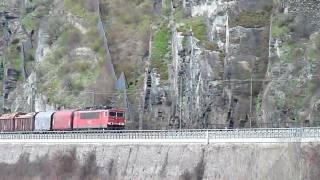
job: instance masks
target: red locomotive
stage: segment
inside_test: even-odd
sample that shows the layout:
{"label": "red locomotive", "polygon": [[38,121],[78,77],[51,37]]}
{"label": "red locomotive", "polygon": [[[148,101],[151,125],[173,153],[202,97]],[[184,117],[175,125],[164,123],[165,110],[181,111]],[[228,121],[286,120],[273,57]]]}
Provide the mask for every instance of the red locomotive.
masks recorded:
{"label": "red locomotive", "polygon": [[76,111],[74,114],[73,125],[73,129],[89,129],[87,128],[94,129],[98,129],[102,128],[103,129],[108,127],[119,128],[123,127],[124,125],[124,112],[125,111],[112,109],[113,110],[105,110],[85,111]]}
{"label": "red locomotive", "polygon": [[126,120],[125,119],[125,111],[121,109],[107,109],[105,110],[73,110],[55,111],[49,112],[27,113],[20,113],[4,114],[0,116],[0,132],[26,131],[64,131],[79,130],[102,129],[124,129]]}

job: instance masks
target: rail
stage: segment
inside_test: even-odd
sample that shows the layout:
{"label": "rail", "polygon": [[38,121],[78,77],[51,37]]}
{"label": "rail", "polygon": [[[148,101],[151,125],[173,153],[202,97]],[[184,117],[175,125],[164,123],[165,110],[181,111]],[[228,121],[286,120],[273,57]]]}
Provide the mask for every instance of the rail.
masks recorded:
{"label": "rail", "polygon": [[50,131],[40,132],[42,131],[34,132],[0,132],[0,140],[17,139],[232,139],[255,138],[273,138],[277,139],[284,138],[320,138],[320,128],[276,128],[274,129],[211,129],[189,130],[124,130],[118,131],[104,130],[82,131]]}

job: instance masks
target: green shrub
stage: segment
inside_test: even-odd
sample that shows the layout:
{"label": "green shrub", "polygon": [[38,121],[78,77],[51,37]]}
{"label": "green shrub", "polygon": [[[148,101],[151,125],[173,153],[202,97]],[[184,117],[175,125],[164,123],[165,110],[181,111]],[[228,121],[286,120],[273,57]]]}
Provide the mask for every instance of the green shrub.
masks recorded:
{"label": "green shrub", "polygon": [[283,35],[288,33],[289,31],[290,30],[286,27],[285,26],[281,27],[276,24],[273,24],[271,28],[271,33],[273,37],[281,37]]}
{"label": "green shrub", "polygon": [[103,43],[104,43],[103,39],[101,38],[96,38],[94,42],[92,43],[91,48],[91,49],[97,53],[101,50],[100,49],[104,47]]}
{"label": "green shrub", "polygon": [[80,34],[79,30],[72,26],[69,26],[69,27],[65,29],[67,29],[67,31],[63,32],[59,38],[59,41],[61,46],[66,48],[70,50],[76,48],[74,47],[78,46],[81,41],[82,37],[81,32]]}
{"label": "green shrub", "polygon": [[35,11],[34,10],[31,14],[33,17],[40,18],[48,14],[49,12],[49,7],[44,6],[40,6],[36,8]]}
{"label": "green shrub", "polygon": [[50,17],[48,21],[48,27],[49,27],[47,31],[49,36],[47,40],[47,43],[50,45],[52,45],[59,37],[62,32],[63,32],[64,28],[64,23],[61,19],[60,17]]}
{"label": "green shrub", "polygon": [[75,70],[76,71],[80,73],[87,71],[90,69],[90,64],[86,62],[75,62],[73,65],[73,66]]}
{"label": "green shrub", "polygon": [[31,15],[33,14],[29,14],[22,19],[22,24],[26,29],[26,30],[30,32],[30,31],[38,29],[39,23],[39,19],[36,18]]}
{"label": "green shrub", "polygon": [[165,55],[170,51],[169,42],[171,34],[169,29],[164,27],[162,27],[156,32],[153,38],[152,56],[151,59],[151,67],[153,68],[157,68],[161,76],[161,79],[165,79],[164,80],[168,78],[168,70],[167,63],[165,59]]}
{"label": "green shrub", "polygon": [[294,22],[294,17],[292,15],[286,14],[278,14],[275,18],[274,20],[276,24],[280,27],[287,26],[291,23]]}
{"label": "green shrub", "polygon": [[289,28],[288,28],[291,23],[293,23],[294,19],[294,17],[290,15],[284,14],[278,14],[278,15],[274,17],[272,26],[271,31],[273,37],[280,37],[290,32]]}
{"label": "green shrub", "polygon": [[233,18],[231,18],[231,26],[241,26],[247,28],[256,28],[263,27],[268,25],[270,20],[270,12],[268,12],[263,10],[260,10],[256,11],[243,11],[238,15],[237,15]]}
{"label": "green shrub", "polygon": [[13,44],[17,44],[21,41],[17,38],[16,38],[14,39],[13,39],[11,43]]}
{"label": "green shrub", "polygon": [[177,31],[185,34],[189,34],[190,29],[191,27],[194,36],[201,41],[207,41],[207,28],[206,26],[204,17],[191,17],[193,18],[186,19],[181,22],[185,25],[183,25],[177,28]]}
{"label": "green shrub", "polygon": [[213,42],[207,41],[203,41],[202,43],[206,50],[214,51],[218,51],[219,49],[218,44],[217,44]]}
{"label": "green shrub", "polygon": [[85,17],[86,13],[85,5],[86,1],[87,0],[64,0],[64,5],[66,9],[71,10],[69,11],[75,15],[82,17]]}

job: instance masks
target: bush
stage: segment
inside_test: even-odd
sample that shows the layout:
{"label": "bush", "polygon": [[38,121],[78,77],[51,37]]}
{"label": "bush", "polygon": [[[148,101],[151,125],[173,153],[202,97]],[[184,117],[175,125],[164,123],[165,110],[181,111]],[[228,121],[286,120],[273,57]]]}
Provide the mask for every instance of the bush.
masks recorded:
{"label": "bush", "polygon": [[201,41],[207,41],[207,28],[205,23],[205,19],[202,17],[195,17],[182,21],[185,25],[181,26],[176,30],[179,32],[181,32],[185,34],[189,34],[189,31],[191,27],[194,36]]}
{"label": "bush", "polygon": [[233,18],[231,18],[231,26],[241,26],[247,28],[257,28],[264,27],[268,25],[270,20],[270,12],[268,12],[264,10],[259,10],[257,11],[242,11],[240,14]]}
{"label": "bush", "polygon": [[62,46],[70,50],[76,48],[74,47],[78,46],[81,41],[81,32],[80,34],[79,30],[72,26],[69,26],[68,30],[62,33],[62,35],[60,37],[60,42],[61,46]]}
{"label": "bush", "polygon": [[104,42],[102,38],[96,38],[92,45],[91,44],[91,49],[97,53],[99,53],[100,49],[104,47],[104,43],[103,45]]}
{"label": "bush", "polygon": [[62,18],[56,17],[50,17],[50,19],[48,21],[48,28],[47,33],[48,31],[48,37],[49,35],[47,42],[50,46],[51,45],[57,40],[64,28],[63,29],[64,22],[60,19]]}
{"label": "bush", "polygon": [[297,15],[292,23],[291,22],[288,26],[291,32],[293,32],[297,35],[304,38],[309,38],[309,37],[313,30],[311,23],[309,23],[307,17],[306,17],[303,15]]}
{"label": "bush", "polygon": [[167,79],[168,77],[168,70],[167,63],[165,59],[165,55],[169,52],[170,49],[169,44],[170,37],[171,35],[169,29],[162,27],[161,29],[156,32],[153,38],[152,56],[151,59],[151,68],[157,68],[160,74],[162,80],[163,79]]}
{"label": "bush", "polygon": [[275,23],[280,27],[287,26],[294,21],[294,17],[292,15],[282,14],[280,15],[278,15],[275,19]]}
{"label": "bush", "polygon": [[30,14],[29,14],[22,19],[22,24],[26,29],[27,31],[31,32],[32,30],[36,30],[38,28],[39,24],[38,19],[34,17]]}
{"label": "bush", "polygon": [[86,62],[77,62],[73,65],[75,69],[75,71],[80,72],[78,73],[84,72],[90,69],[90,64]]}
{"label": "bush", "polygon": [[12,40],[12,44],[17,44],[21,41],[17,38],[16,38]]}
{"label": "bush", "polygon": [[207,41],[206,41],[202,42],[202,43],[206,50],[214,51],[218,51],[219,49],[218,44],[217,44],[213,42]]}
{"label": "bush", "polygon": [[86,4],[86,0],[64,0],[64,5],[66,9],[70,10],[71,13],[78,16],[83,17],[85,17],[86,13],[85,8]]}

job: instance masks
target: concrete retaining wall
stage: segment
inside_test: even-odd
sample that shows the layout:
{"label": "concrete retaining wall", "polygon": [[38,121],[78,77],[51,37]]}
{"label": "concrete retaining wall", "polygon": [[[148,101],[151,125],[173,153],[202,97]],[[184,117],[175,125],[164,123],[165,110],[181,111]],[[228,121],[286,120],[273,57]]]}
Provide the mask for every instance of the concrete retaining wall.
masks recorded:
{"label": "concrete retaining wall", "polygon": [[180,179],[184,180],[191,179],[237,179],[241,180],[258,179],[318,179],[320,172],[320,148],[319,143],[257,143],[245,144],[233,143],[193,144],[152,144],[146,145],[122,144],[124,145],[106,143],[88,144],[17,144],[5,143],[0,145],[0,151],[2,152],[0,156],[0,179],[136,179]]}

